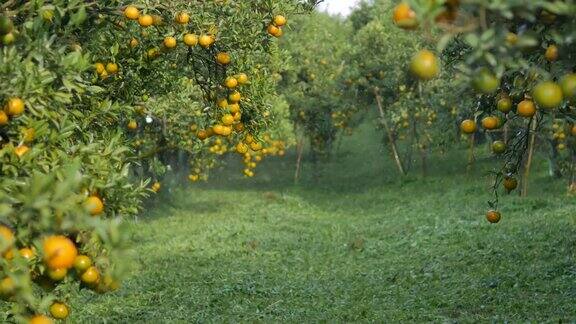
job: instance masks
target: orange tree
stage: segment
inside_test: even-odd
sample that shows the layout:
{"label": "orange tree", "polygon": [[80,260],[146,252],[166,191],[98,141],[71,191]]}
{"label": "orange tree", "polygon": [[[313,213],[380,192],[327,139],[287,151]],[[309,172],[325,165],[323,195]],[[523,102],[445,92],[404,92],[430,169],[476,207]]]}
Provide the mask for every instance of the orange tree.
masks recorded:
{"label": "orange tree", "polygon": [[4,109],[0,113],[0,251],[0,294],[10,309],[3,313],[3,321],[46,323],[67,317],[70,311],[66,300],[72,291],[83,287],[103,292],[117,289],[123,269],[122,256],[123,236],[120,218],[137,213],[148,192],[161,190],[159,181],[148,188],[149,178],[158,178],[175,163],[173,156],[177,155],[190,162],[190,179],[196,181],[215,160],[210,154],[210,148],[216,140],[236,146],[242,154],[260,152],[269,143],[269,150],[277,154],[283,150],[283,143],[259,134],[274,127],[274,114],[278,111],[269,64],[278,58],[275,42],[292,14],[308,10],[314,2],[258,0],[252,1],[142,1],[132,4],[121,1],[7,1],[0,5],[0,101]]}
{"label": "orange tree", "polygon": [[436,56],[449,61],[454,68],[450,73],[457,76],[470,89],[469,93],[477,102],[474,115],[461,126],[464,133],[472,133],[478,126],[476,120],[481,120],[481,127],[488,131],[504,128],[506,136],[493,148],[503,154],[504,165],[495,172],[496,180],[493,190],[494,198],[489,203],[491,209],[486,216],[491,223],[501,220],[498,210],[498,191],[501,184],[508,193],[517,187],[520,179],[522,183],[522,193],[526,193],[531,162],[537,143],[551,143],[554,160],[560,160],[573,185],[575,148],[572,136],[576,117],[573,101],[576,94],[576,77],[574,73],[574,46],[576,5],[571,1],[465,1],[451,0],[441,1],[401,1],[395,8],[393,17],[398,27],[411,30],[420,28],[429,44],[435,43]]}
{"label": "orange tree", "polygon": [[281,42],[281,47],[288,52],[289,60],[279,76],[280,80],[278,88],[290,106],[290,115],[299,138],[298,149],[300,157],[305,139],[309,142],[313,161],[328,157],[339,134],[350,130],[350,109],[355,108],[346,101],[338,84],[338,80],[341,74],[350,67],[344,64],[342,55],[350,49],[349,32],[349,27],[341,20],[322,13],[315,13],[309,16],[299,17],[295,27],[286,38],[286,42]]}

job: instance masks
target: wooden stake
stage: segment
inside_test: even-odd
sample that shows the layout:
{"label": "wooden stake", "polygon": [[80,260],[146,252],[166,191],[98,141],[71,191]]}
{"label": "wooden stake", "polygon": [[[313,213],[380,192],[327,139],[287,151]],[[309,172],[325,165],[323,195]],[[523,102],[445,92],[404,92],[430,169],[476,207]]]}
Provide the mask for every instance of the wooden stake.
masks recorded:
{"label": "wooden stake", "polygon": [[300,176],[301,167],[301,163],[303,152],[304,143],[303,142],[303,137],[300,137],[297,143],[297,157],[295,173],[294,178],[294,184],[298,184]]}

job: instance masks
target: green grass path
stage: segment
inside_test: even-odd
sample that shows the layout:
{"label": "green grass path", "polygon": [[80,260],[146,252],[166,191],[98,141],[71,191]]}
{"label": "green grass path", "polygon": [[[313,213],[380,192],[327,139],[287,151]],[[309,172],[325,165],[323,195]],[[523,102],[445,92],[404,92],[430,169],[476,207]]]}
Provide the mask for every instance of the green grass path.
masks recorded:
{"label": "green grass path", "polygon": [[[415,177],[399,182],[387,156],[376,144],[356,145],[352,137],[346,141],[333,162],[325,165],[319,183],[313,183],[307,177],[298,188],[291,184],[293,156],[264,162],[257,179],[245,180],[239,176],[240,166],[233,163],[210,183],[177,190],[156,207],[128,225],[134,266],[120,291],[109,295],[97,295],[86,289],[74,303],[72,321],[77,322],[141,323],[204,322],[287,322],[400,321],[411,322],[434,321],[541,321],[576,320],[576,201],[565,196],[562,184],[553,182],[541,172],[534,175],[531,198],[506,197],[503,201],[503,221],[492,226],[483,219],[489,183],[484,171],[490,164],[479,164],[474,176],[464,176],[464,152],[436,159],[432,164],[432,176],[423,180]],[[310,173],[310,165],[305,165],[305,176]]]}

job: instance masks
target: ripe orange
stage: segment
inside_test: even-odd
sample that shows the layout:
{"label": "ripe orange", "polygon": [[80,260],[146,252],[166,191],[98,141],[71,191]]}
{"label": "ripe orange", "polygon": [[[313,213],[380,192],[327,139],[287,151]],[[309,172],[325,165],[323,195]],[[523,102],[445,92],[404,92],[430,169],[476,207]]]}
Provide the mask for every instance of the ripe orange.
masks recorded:
{"label": "ripe orange", "polygon": [[209,48],[215,41],[214,37],[213,36],[204,34],[200,36],[198,41],[199,41],[200,46],[201,46],[204,48]]}
{"label": "ripe orange", "polygon": [[492,143],[492,149],[493,153],[498,154],[504,153],[506,150],[506,144],[502,141],[497,140]]}
{"label": "ripe orange", "polygon": [[98,283],[98,282],[100,278],[100,274],[99,270],[95,267],[91,266],[82,274],[80,278],[82,282],[89,285]]}
{"label": "ripe orange", "polygon": [[201,140],[205,140],[208,136],[206,131],[204,130],[199,130],[197,134],[197,138]]}
{"label": "ripe orange", "polygon": [[194,174],[190,174],[192,175],[188,175],[190,176],[188,177],[190,181],[195,182],[199,180],[199,175]]}
{"label": "ripe orange", "polygon": [[7,297],[12,295],[16,289],[13,279],[9,277],[6,277],[1,280],[0,281],[0,295]]}
{"label": "ripe orange", "polygon": [[133,120],[129,121],[129,122],[127,126],[129,130],[136,130],[138,127],[138,125],[136,121]]}
{"label": "ripe orange", "polygon": [[571,100],[575,98],[576,98],[576,73],[572,73],[565,75],[560,81],[560,85],[562,89],[563,94],[567,99]]}
{"label": "ripe orange", "polygon": [[501,217],[501,213],[497,211],[493,210],[491,210],[486,213],[486,219],[491,223],[497,223],[500,221]]}
{"label": "ripe orange", "polygon": [[50,314],[56,319],[63,320],[67,318],[69,314],[69,310],[67,306],[63,303],[58,302],[54,302],[50,307]]}
{"label": "ripe orange", "polygon": [[14,148],[14,153],[19,157],[21,157],[27,153],[30,149],[29,147],[23,144]]}
{"label": "ripe orange", "polygon": [[132,20],[136,20],[139,18],[140,14],[139,10],[135,6],[129,5],[131,6],[127,6],[124,11],[124,16],[128,19]]}
{"label": "ripe orange", "polygon": [[428,50],[420,50],[412,59],[410,66],[410,71],[417,77],[421,80],[429,80],[435,78],[439,73],[439,63],[437,58],[434,53]]}
{"label": "ripe orange", "polygon": [[558,49],[559,48],[555,45],[551,45],[549,46],[548,46],[545,52],[545,57],[547,61],[552,62],[557,60],[559,56]]}
{"label": "ripe orange", "polygon": [[146,15],[142,15],[138,18],[138,22],[140,26],[146,28],[153,25],[154,21],[153,17],[151,15],[145,14]]}
{"label": "ripe orange", "polygon": [[197,45],[198,43],[198,37],[197,35],[188,33],[189,34],[185,34],[183,38],[183,41],[187,46],[192,47]]}
{"label": "ripe orange", "polygon": [[281,29],[278,27],[272,24],[269,24],[267,28],[267,32],[271,35],[277,38],[281,37],[283,33]]}
{"label": "ripe orange", "polygon": [[517,107],[517,111],[518,115],[524,117],[529,118],[535,115],[536,111],[536,109],[534,103],[530,100],[524,100],[519,103]]}
{"label": "ripe orange", "polygon": [[242,73],[241,73],[237,75],[236,78],[237,79],[239,84],[242,85],[244,85],[248,83],[248,76],[246,74]]}
{"label": "ripe orange", "polygon": [[235,91],[231,93],[228,98],[230,102],[234,104],[239,102],[241,100],[241,96],[240,92],[236,91]]}
{"label": "ripe orange", "polygon": [[499,124],[499,119],[496,117],[492,116],[488,116],[482,119],[482,127],[488,130],[492,130],[498,128]]}
{"label": "ripe orange", "polygon": [[79,255],[75,258],[73,266],[78,273],[82,273],[92,266],[92,263],[91,258],[85,255]]}
{"label": "ripe orange", "polygon": [[0,126],[8,124],[9,120],[9,118],[7,114],[3,111],[0,110]]}
{"label": "ripe orange", "polygon": [[222,109],[223,109],[227,108],[229,104],[228,103],[227,99],[223,98],[217,101],[217,106]]}
{"label": "ripe orange", "polygon": [[222,65],[226,65],[230,64],[231,60],[231,58],[229,54],[225,52],[218,52],[216,56],[216,61],[220,64]]}
{"label": "ripe orange", "polygon": [[503,185],[507,192],[509,193],[515,189],[516,189],[518,185],[518,181],[513,177],[510,177],[508,176],[504,178]]}
{"label": "ripe orange", "polygon": [[61,235],[54,235],[45,238],[43,242],[43,249],[44,261],[49,269],[58,269],[63,268],[67,269],[73,266],[74,261],[78,253],[76,247],[72,241],[66,237]]}
{"label": "ripe orange", "polygon": [[408,3],[402,2],[396,6],[393,10],[393,20],[396,25],[401,28],[406,29],[415,29],[418,25],[416,14],[412,9]]}
{"label": "ripe orange", "polygon": [[228,107],[230,112],[233,114],[240,112],[240,108],[239,104],[235,103],[234,104],[230,104]]}
{"label": "ripe orange", "polygon": [[257,142],[254,142],[250,143],[250,148],[254,151],[260,151],[262,148],[262,144]]}
{"label": "ripe orange", "polygon": [[476,122],[470,119],[463,120],[460,126],[461,131],[466,134],[471,134],[475,132],[476,132],[477,128]]}
{"label": "ripe orange", "polygon": [[225,86],[230,89],[236,88],[238,85],[238,81],[233,77],[227,77],[225,81]]}
{"label": "ripe orange", "polygon": [[171,36],[167,36],[169,37],[165,37],[163,41],[163,44],[166,48],[171,49],[175,48],[177,46],[177,42],[175,38]]}
{"label": "ripe orange", "polygon": [[190,17],[188,13],[185,12],[181,12],[176,15],[175,20],[178,24],[183,24],[181,25],[188,24],[190,20]]}
{"label": "ripe orange", "polygon": [[35,315],[29,320],[28,324],[54,324],[54,321],[48,317],[44,315]]}
{"label": "ripe orange", "polygon": [[239,142],[236,147],[236,149],[237,153],[242,154],[243,154],[247,153],[249,148],[248,145],[245,144],[241,142]]}
{"label": "ripe orange", "polygon": [[502,112],[505,113],[507,113],[511,111],[512,107],[512,103],[511,99],[507,95],[503,95],[497,102],[497,109]]}
{"label": "ripe orange", "polygon": [[111,63],[113,62],[106,64],[106,72],[111,75],[117,73],[119,68],[118,69],[118,65],[115,63]]}
{"label": "ripe orange", "polygon": [[0,252],[4,253],[12,247],[14,243],[15,239],[15,237],[13,231],[8,227],[4,225],[0,225],[0,247],[2,248]]}
{"label": "ripe orange", "polygon": [[93,217],[102,213],[104,209],[104,205],[102,201],[99,197],[93,195],[87,198],[84,204],[84,206],[87,212],[89,212]]}
{"label": "ripe orange", "polygon": [[33,249],[25,247],[26,248],[21,248],[19,251],[19,253],[24,259],[28,260],[28,261],[33,259],[35,257],[35,253]]}
{"label": "ripe orange", "polygon": [[576,136],[576,124],[574,125],[572,125],[571,130],[571,134],[572,136]]}
{"label": "ripe orange", "polygon": [[539,107],[546,109],[554,109],[561,105],[564,99],[562,89],[559,85],[554,82],[550,81],[544,81],[546,82],[541,82],[534,87],[532,94],[534,100]]}
{"label": "ripe orange", "polygon": [[152,185],[151,190],[155,192],[159,192],[161,188],[161,184],[160,182],[156,182]]}
{"label": "ripe orange", "polygon": [[226,114],[221,118],[222,122],[223,125],[228,126],[232,125],[234,123],[234,119],[232,115],[228,114]]}
{"label": "ripe orange", "polygon": [[94,67],[98,75],[99,74],[103,74],[101,73],[105,72],[105,67],[103,63],[98,62],[94,64]]}
{"label": "ripe orange", "polygon": [[221,134],[219,135],[224,136],[228,136],[230,135],[232,131],[232,127],[228,126],[222,126]]}
{"label": "ripe orange", "polygon": [[278,26],[276,27],[281,27],[287,24],[287,20],[284,16],[280,15],[276,15],[273,20],[274,25]]}
{"label": "ripe orange", "polygon": [[138,46],[139,44],[139,43],[138,39],[134,38],[132,38],[129,43],[130,47],[134,48]]}
{"label": "ripe orange", "polygon": [[57,269],[48,269],[48,271],[47,273],[49,278],[54,281],[62,281],[66,276],[68,272],[69,271],[65,268],[59,268]]}
{"label": "ripe orange", "polygon": [[14,97],[9,99],[4,110],[7,115],[12,116],[17,116],[23,113],[25,108],[25,106],[24,102],[21,98],[17,97]]}
{"label": "ripe orange", "polygon": [[485,68],[479,68],[475,73],[472,82],[474,89],[478,92],[484,94],[490,94],[494,92],[498,89],[500,85],[500,81],[489,69]]}

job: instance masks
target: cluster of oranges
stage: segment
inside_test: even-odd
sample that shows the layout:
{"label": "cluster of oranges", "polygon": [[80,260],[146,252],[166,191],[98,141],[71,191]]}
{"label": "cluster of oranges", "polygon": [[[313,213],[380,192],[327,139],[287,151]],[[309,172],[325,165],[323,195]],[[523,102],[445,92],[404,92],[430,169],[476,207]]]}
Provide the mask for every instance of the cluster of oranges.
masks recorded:
{"label": "cluster of oranges", "polygon": [[236,152],[243,156],[243,162],[245,166],[243,172],[246,177],[252,177],[255,175],[254,170],[263,159],[266,156],[284,156],[286,144],[284,141],[274,140],[268,135],[264,135],[264,145],[254,139],[254,137],[248,134],[243,141],[238,143],[236,146]]}
{"label": "cluster of oranges", "polygon": [[[25,108],[25,104],[24,100],[18,97],[13,97],[8,99],[4,106],[4,110],[0,110],[0,127],[8,124],[11,118],[16,118],[24,113]],[[14,149],[14,153],[19,157],[21,157],[31,149],[24,143],[28,143],[33,141],[35,137],[35,130],[32,128],[28,128],[23,131],[23,136],[22,140]]]}
{"label": "cluster of oranges", "polygon": [[97,62],[94,64],[94,68],[97,74],[101,79],[105,79],[108,77],[118,73],[119,72],[119,68],[117,64],[118,63],[110,62],[105,65],[105,64],[101,62]]}
{"label": "cluster of oranges", "polygon": [[284,16],[280,15],[276,15],[268,25],[267,28],[267,32],[271,35],[277,38],[282,37],[283,33],[282,27],[286,25],[287,21],[287,20]]}
{"label": "cluster of oranges", "polygon": [[[0,237],[2,258],[9,260],[16,258],[24,259],[28,264],[33,280],[40,282],[48,280],[52,283],[62,282],[72,270],[80,282],[88,287],[101,291],[115,290],[119,287],[118,283],[108,276],[101,279],[100,271],[93,263],[92,259],[86,255],[79,254],[77,247],[71,239],[62,235],[52,235],[42,238],[41,252],[40,256],[34,247],[22,247],[18,250],[15,245],[15,234],[12,229],[5,225],[0,225]],[[56,301],[51,304],[49,311],[52,318],[62,320],[67,318],[70,312],[69,308],[63,301]],[[0,295],[4,298],[10,298],[18,289],[14,280],[9,275],[0,280]],[[52,323],[52,319],[45,315],[37,314],[30,319],[29,323]],[[40,262],[44,267],[35,267]]]}

